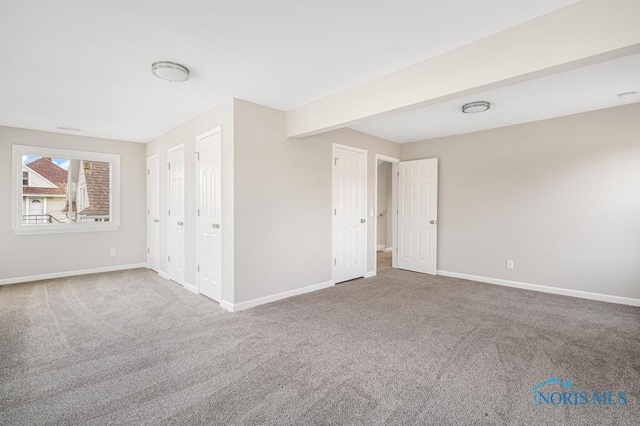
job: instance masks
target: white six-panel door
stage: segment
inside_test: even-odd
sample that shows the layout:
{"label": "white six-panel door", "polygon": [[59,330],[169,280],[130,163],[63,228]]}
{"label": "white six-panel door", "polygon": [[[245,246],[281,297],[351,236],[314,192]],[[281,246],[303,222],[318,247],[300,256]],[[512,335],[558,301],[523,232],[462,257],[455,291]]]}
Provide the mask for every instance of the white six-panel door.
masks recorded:
{"label": "white six-panel door", "polygon": [[158,272],[160,271],[160,257],[159,253],[160,249],[160,178],[160,161],[159,154],[148,158],[147,163],[147,197],[148,217],[147,221],[148,225],[148,249],[147,264],[149,268]]}
{"label": "white six-panel door", "polygon": [[221,234],[222,230],[221,223],[221,129],[217,128],[197,137],[197,183],[198,203],[197,272],[199,292],[208,297],[219,302],[221,298],[221,267],[222,261],[221,254]]}
{"label": "white six-panel door", "polygon": [[334,145],[333,182],[333,226],[334,282],[336,283],[365,276],[366,236],[366,161],[367,155],[366,151]]}
{"label": "white six-panel door", "polygon": [[173,148],[168,151],[168,217],[169,221],[168,256],[168,275],[170,279],[185,286],[185,244],[184,215],[185,198],[184,167],[185,160],[184,149],[184,144]]}
{"label": "white six-panel door", "polygon": [[437,230],[437,215],[438,159],[425,159],[399,163],[398,190],[397,234],[398,246],[397,267],[403,269],[436,275]]}

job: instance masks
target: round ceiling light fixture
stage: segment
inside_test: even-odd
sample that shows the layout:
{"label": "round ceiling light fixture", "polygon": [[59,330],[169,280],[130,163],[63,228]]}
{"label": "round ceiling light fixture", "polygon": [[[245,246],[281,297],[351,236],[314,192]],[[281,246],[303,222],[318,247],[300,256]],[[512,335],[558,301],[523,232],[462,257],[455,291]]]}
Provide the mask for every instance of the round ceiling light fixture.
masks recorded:
{"label": "round ceiling light fixture", "polygon": [[490,102],[484,101],[477,101],[471,102],[466,104],[462,106],[462,112],[466,114],[474,114],[483,112],[487,111],[490,107]]}
{"label": "round ceiling light fixture", "polygon": [[160,61],[152,64],[152,73],[157,77],[164,80],[172,82],[182,82],[188,80],[190,77],[190,73],[189,69],[182,65],[176,63],[165,61]]}
{"label": "round ceiling light fixture", "polygon": [[625,100],[633,98],[637,96],[638,94],[638,93],[634,91],[630,91],[628,92],[621,93],[616,96],[620,98],[620,99]]}

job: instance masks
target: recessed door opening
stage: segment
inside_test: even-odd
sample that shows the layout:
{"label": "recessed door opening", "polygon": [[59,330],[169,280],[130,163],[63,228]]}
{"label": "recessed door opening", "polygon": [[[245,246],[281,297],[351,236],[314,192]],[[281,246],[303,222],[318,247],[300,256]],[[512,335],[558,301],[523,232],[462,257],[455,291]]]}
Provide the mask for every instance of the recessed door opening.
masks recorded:
{"label": "recessed door opening", "polygon": [[375,220],[376,254],[376,274],[389,269],[393,267],[393,260],[395,253],[394,247],[395,231],[394,233],[396,205],[395,200],[396,195],[394,173],[397,173],[397,169],[398,159],[377,154],[376,157],[376,187],[375,194],[376,200],[375,204],[376,210]]}

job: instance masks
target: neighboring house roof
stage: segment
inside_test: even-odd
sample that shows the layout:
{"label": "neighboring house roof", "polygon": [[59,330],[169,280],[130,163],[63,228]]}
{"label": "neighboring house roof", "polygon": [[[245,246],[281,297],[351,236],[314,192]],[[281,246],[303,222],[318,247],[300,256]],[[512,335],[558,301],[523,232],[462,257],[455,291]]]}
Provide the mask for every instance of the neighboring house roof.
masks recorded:
{"label": "neighboring house roof", "polygon": [[81,215],[96,215],[105,216],[109,215],[110,183],[109,181],[110,175],[108,162],[87,161],[83,161],[84,165],[83,169],[85,177],[89,202],[89,206],[80,212]]}
{"label": "neighboring house roof", "polygon": [[[110,212],[109,206],[110,196],[110,174],[108,162],[86,161],[83,160],[80,165],[79,172],[84,175],[84,180],[86,185],[88,201],[88,207],[79,212],[77,212],[77,205],[76,201],[72,201],[71,211],[85,216],[108,216]],[[67,204],[62,211],[66,213],[69,211],[68,199]]]}
{"label": "neighboring house roof", "polygon": [[23,195],[56,195],[65,196],[67,184],[68,174],[66,170],[53,163],[50,158],[41,158],[24,165],[58,187],[56,188],[44,188],[28,186],[23,186]]}

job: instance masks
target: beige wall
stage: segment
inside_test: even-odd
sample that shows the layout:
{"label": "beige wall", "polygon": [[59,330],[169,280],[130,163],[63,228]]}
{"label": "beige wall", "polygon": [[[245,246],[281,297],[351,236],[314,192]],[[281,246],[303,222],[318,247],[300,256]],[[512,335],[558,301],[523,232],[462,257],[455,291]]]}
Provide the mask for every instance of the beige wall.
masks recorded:
{"label": "beige wall", "polygon": [[[0,200],[11,200],[12,182],[12,145],[15,144],[116,154],[120,154],[121,168],[121,225],[119,230],[97,232],[15,236],[11,228],[11,209],[9,203],[0,210],[0,279],[7,279],[88,269],[120,266],[146,262],[145,193],[145,145],[136,143],[4,127],[0,127]],[[111,257],[109,253],[112,248],[117,249],[117,256]]]}
{"label": "beige wall", "polygon": [[[236,303],[332,280],[331,214],[332,172],[332,143],[338,143],[368,149],[368,210],[374,208],[376,153],[396,157],[400,156],[400,145],[349,129],[344,129],[304,139],[286,139],[285,134],[285,114],[279,111],[236,99],[234,111],[235,131],[235,209],[236,215],[235,254],[236,284],[235,299]],[[375,266],[375,220],[368,216],[368,272],[373,271]]]}
{"label": "beige wall", "polygon": [[161,212],[167,212],[167,149],[185,143],[185,213],[186,255],[185,259],[186,283],[196,286],[196,158],[195,154],[196,144],[196,137],[221,125],[222,141],[222,159],[223,163],[222,178],[223,191],[221,227],[223,238],[222,299],[233,303],[233,284],[234,280],[233,259],[234,206],[233,199],[233,158],[234,154],[233,141],[233,100],[229,99],[181,125],[147,144],[146,157],[160,154],[160,264],[161,272],[167,272],[167,246],[168,226],[167,215]]}
{"label": "beige wall", "polygon": [[[402,160],[439,157],[439,214],[438,269],[453,272],[640,299],[640,104],[626,106],[527,124],[402,145]],[[506,259],[515,260],[515,271],[505,270]]]}

